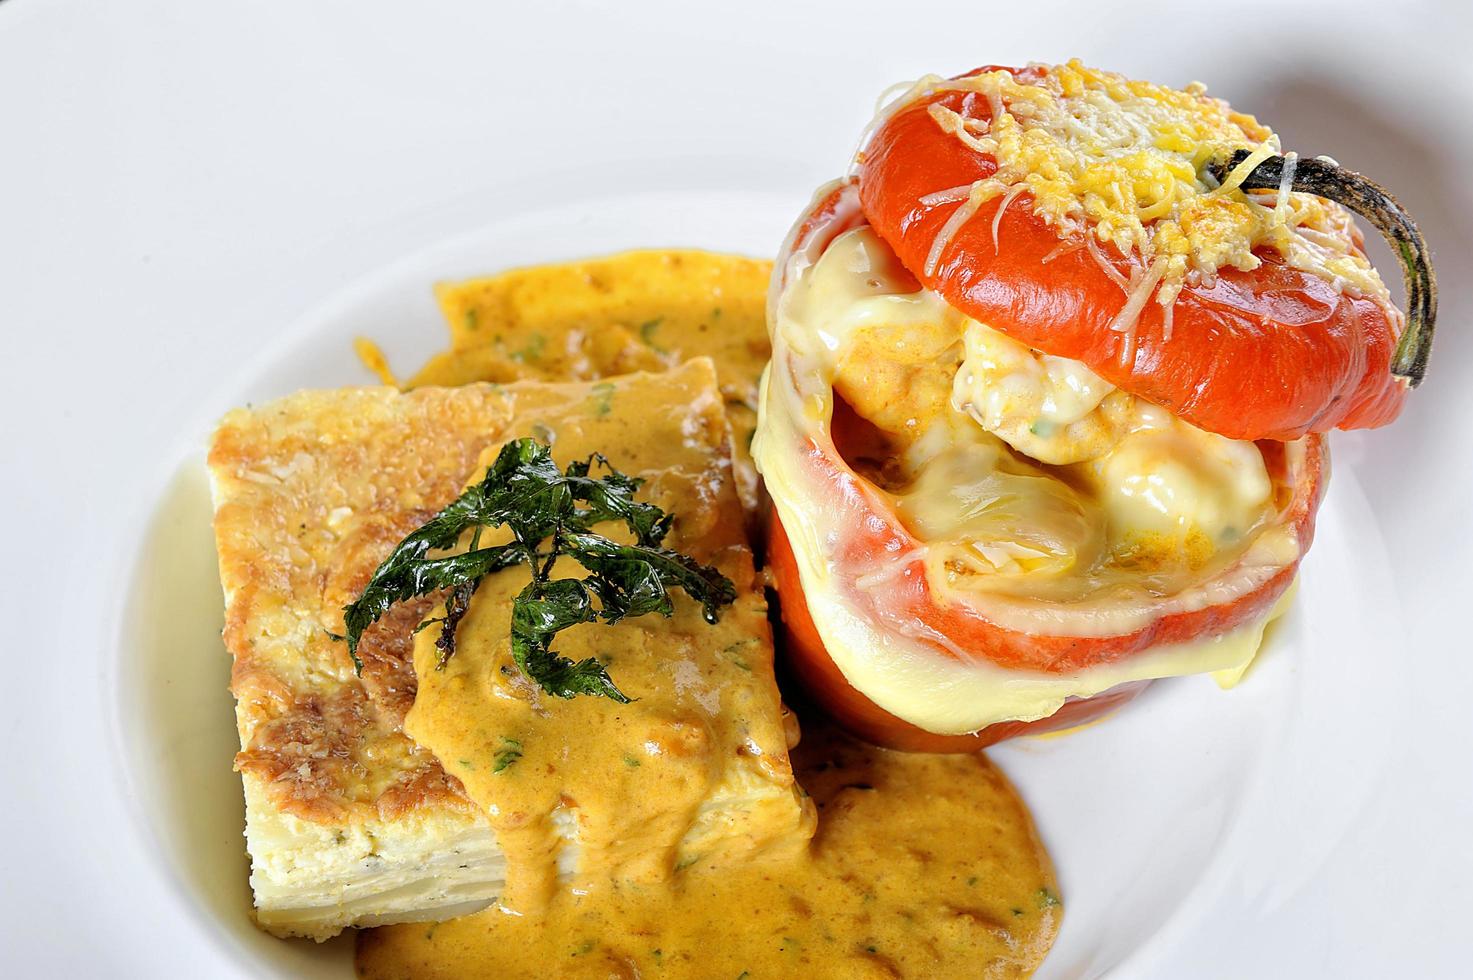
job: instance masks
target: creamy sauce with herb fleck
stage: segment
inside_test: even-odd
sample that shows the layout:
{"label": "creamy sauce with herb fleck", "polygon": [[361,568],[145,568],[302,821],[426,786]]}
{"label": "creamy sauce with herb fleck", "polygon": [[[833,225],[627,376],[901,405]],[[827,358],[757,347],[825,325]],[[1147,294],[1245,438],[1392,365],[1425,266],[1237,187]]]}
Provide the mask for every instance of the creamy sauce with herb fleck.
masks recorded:
{"label": "creamy sauce with herb fleck", "polygon": [[[435,356],[406,383],[410,387],[535,379],[555,381],[596,380],[635,371],[660,371],[695,356],[710,356],[715,364],[733,438],[732,445],[739,493],[749,510],[757,508],[757,477],[748,452],[757,419],[758,380],[770,354],[766,317],[766,295],[772,261],[691,249],[634,250],[604,257],[514,269],[487,277],[436,285],[436,295],[450,331],[451,348]],[[393,377],[371,356],[363,358],[380,377]]]}
{"label": "creamy sauce with herb fleck", "polygon": [[[356,964],[363,977],[864,977],[1023,976],[1038,967],[1057,933],[1061,909],[1052,870],[1025,807],[985,757],[904,755],[865,746],[813,722],[788,762],[796,727],[778,700],[764,596],[752,565],[728,449],[729,390],[755,383],[757,366],[739,367],[699,360],[664,374],[629,375],[556,388],[506,436],[550,438],[560,464],[601,451],[622,471],[648,480],[640,496],[677,515],[668,546],[717,566],[737,584],[739,596],[712,627],[682,594],[673,617],[647,616],[617,624],[576,626],[557,635],[556,650],[575,660],[597,655],[633,703],[549,697],[524,678],[512,662],[508,635],[511,600],[526,582],[526,570],[501,571],[481,584],[459,629],[456,655],[437,671],[433,627],[418,635],[414,662],[420,685],[405,730],[438,757],[490,817],[507,857],[507,886],[498,905],[460,920],[381,927],[361,933]],[[639,262],[665,264],[660,252],[621,256],[628,280],[608,272],[556,301],[597,321],[598,297],[639,292]],[[731,300],[760,306],[762,282]],[[704,298],[710,283],[696,276],[690,288]]]}
{"label": "creamy sauce with herb fleck", "polygon": [[694,866],[658,889],[605,884],[582,895],[562,891],[542,916],[511,917],[495,908],[451,922],[384,927],[361,935],[358,954],[359,973],[366,978],[636,978],[776,978],[1025,977],[1041,963],[1057,931],[1062,911],[1051,869],[1025,809],[1000,772],[982,756],[944,756],[896,753],[861,744],[813,725],[793,754],[799,777],[819,808],[818,829],[808,852],[796,858],[722,867]]}
{"label": "creamy sauce with herb fleck", "polygon": [[[739,596],[714,625],[704,622],[699,605],[680,595],[671,619],[651,614],[612,625],[583,624],[557,634],[556,651],[575,661],[597,656],[633,703],[624,705],[596,697],[556,698],[536,687],[514,664],[509,636],[512,601],[529,580],[525,567],[495,574],[480,586],[458,631],[457,653],[439,670],[435,627],[416,636],[415,666],[420,685],[404,729],[419,744],[431,750],[489,815],[507,859],[505,907],[530,916],[540,914],[556,890],[560,868],[574,870],[573,887],[594,889],[613,879],[637,888],[665,881],[673,869],[700,861],[724,863],[800,847],[811,833],[812,816],[792,780],[783,712],[772,673],[770,632],[731,478],[725,421],[710,361],[701,359],[667,374],[627,376],[612,383],[610,413],[588,416],[579,397],[525,417],[508,435],[516,438],[542,427],[561,466],[601,451],[623,472],[647,480],[639,496],[678,516],[665,546],[717,567],[738,586]],[[583,574],[572,559],[562,558],[555,577]],[[601,523],[598,532],[627,540],[627,530]]]}

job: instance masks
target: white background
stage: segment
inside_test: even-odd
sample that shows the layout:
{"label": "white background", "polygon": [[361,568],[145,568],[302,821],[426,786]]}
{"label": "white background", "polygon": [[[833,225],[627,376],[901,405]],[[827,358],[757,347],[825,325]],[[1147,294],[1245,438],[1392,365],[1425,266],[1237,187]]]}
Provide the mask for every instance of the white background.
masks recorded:
{"label": "white background", "polygon": [[0,943],[11,975],[254,975],[264,967],[231,953],[197,925],[196,898],[171,875],[136,818],[151,806],[122,759],[118,693],[134,668],[116,644],[139,532],[171,473],[241,387],[237,380],[317,302],[402,256],[492,223],[527,196],[588,195],[590,185],[744,190],[791,197],[793,210],[844,165],[882,87],[926,72],[1070,57],[1175,85],[1195,78],[1272,125],[1301,153],[1327,153],[1391,186],[1421,222],[1438,256],[1444,316],[1430,379],[1394,428],[1336,439],[1336,467],[1353,469],[1386,546],[1344,553],[1385,566],[1363,572],[1399,595],[1399,631],[1370,669],[1385,672],[1387,705],[1366,697],[1344,707],[1361,738],[1315,747],[1331,773],[1354,765],[1365,744],[1375,744],[1375,789],[1345,812],[1314,812],[1316,793],[1299,793],[1289,818],[1336,829],[1312,875],[1266,898],[1229,879],[1169,944],[1122,976],[1459,976],[1472,960],[1473,777],[1473,648],[1465,611],[1473,601],[1473,446],[1470,442],[1473,274],[1473,75],[1467,61],[1473,30],[1463,4],[1311,4],[787,3],[103,2],[9,0],[0,4],[0,475],[5,528],[0,577],[8,669],[0,689]]}

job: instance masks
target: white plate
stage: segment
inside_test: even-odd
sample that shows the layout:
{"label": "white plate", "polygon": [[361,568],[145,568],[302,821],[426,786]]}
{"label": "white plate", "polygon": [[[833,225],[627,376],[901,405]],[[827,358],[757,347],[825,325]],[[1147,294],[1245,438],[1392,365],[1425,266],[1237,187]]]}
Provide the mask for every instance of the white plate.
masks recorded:
{"label": "white plate", "polygon": [[[1339,839],[1337,826],[1282,827],[1274,802],[1283,783],[1307,768],[1320,774],[1316,793],[1334,796],[1336,812],[1352,812],[1374,783],[1378,743],[1356,727],[1355,705],[1369,712],[1387,695],[1375,653],[1395,642],[1399,609],[1376,598],[1390,589],[1376,526],[1357,485],[1341,473],[1324,515],[1299,605],[1273,633],[1266,656],[1243,688],[1226,695],[1207,677],[1160,684],[1120,715],[1075,737],[1028,740],[995,751],[1034,807],[1059,868],[1068,906],[1065,929],[1043,976],[1092,975],[1143,956],[1198,918],[1245,853],[1260,851],[1271,876],[1292,882],[1312,872],[1328,847],[1300,847],[1305,833],[1329,845]],[[235,748],[225,655],[220,647],[221,609],[202,460],[191,456],[170,483],[134,574],[135,594],[125,614],[122,662],[144,668],[123,671],[118,706],[130,765],[145,798],[163,802],[140,814],[179,877],[208,908],[211,925],[265,962],[281,963],[298,975],[322,964],[324,975],[347,975],[347,954],[325,958],[307,944],[280,944],[260,935],[248,925],[239,836],[243,818],[237,782],[228,765]],[[748,193],[686,192],[596,199],[508,216],[494,225],[392,265],[310,313],[279,348],[227,397],[233,404],[261,401],[306,385],[365,383],[365,373],[349,353],[357,334],[383,339],[406,366],[425,355],[423,337],[445,333],[427,283],[526,261],[569,257],[570,229],[576,229],[577,252],[604,252],[642,243],[687,241],[696,227],[704,244],[740,251],[756,251],[793,212],[790,199]],[[1330,767],[1277,745],[1350,745],[1365,740],[1357,765]],[[182,751],[160,757],[159,745],[178,745]],[[1359,560],[1375,571],[1350,575]]]}
{"label": "white plate", "polygon": [[[14,357],[4,404],[5,502],[14,518],[0,575],[15,664],[1,695],[9,756],[0,838],[6,842],[0,935],[15,970],[63,975],[348,975],[345,949],[270,941],[246,923],[238,783],[228,769],[233,741],[199,452],[213,419],[228,406],[308,386],[364,381],[347,344],[359,332],[384,340],[396,364],[410,366],[444,342],[428,289],[431,280],[630,246],[668,244],[770,252],[811,187],[839,167],[875,91],[923,68],[1072,55],[1173,81],[1202,76],[1312,151],[1327,151],[1391,183],[1423,221],[1443,269],[1444,330],[1431,380],[1393,430],[1335,438],[1335,474],[1298,602],[1243,688],[1225,694],[1203,677],[1160,684],[1124,713],[1075,737],[1014,743],[995,753],[1029,800],[1059,864],[1069,915],[1045,976],[1452,976],[1467,963],[1463,925],[1473,908],[1466,694],[1473,679],[1465,619],[1473,536],[1465,495],[1473,474],[1463,429],[1473,403],[1457,376],[1470,365],[1468,189],[1446,161],[1471,158],[1468,134],[1433,123],[1469,118],[1467,71],[1451,64],[1460,24],[1403,20],[1368,26],[1373,10],[1337,14],[1344,33],[1280,55],[1271,40],[1326,17],[1216,11],[1211,37],[1168,16],[1143,29],[1086,5],[1050,17],[1060,34],[1041,46],[1026,24],[992,23],[980,34],[936,27],[978,18],[973,4],[915,19],[878,49],[870,14],[790,14],[781,26],[657,10],[523,9],[511,20],[459,4],[275,10],[173,3],[93,9],[21,0],[0,6],[0,114],[20,151],[0,155],[0,183],[9,197],[0,231],[0,312]],[[1416,79],[1425,103],[1397,94]],[[1192,45],[1154,46],[1173,31]]]}

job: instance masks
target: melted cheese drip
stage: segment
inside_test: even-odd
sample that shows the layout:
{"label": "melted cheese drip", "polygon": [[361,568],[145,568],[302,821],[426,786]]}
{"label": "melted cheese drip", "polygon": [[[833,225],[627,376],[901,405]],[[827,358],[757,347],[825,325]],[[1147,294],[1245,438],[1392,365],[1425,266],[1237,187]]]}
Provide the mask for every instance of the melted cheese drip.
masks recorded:
{"label": "melted cheese drip", "polygon": [[1004,575],[1028,590],[1044,576],[1056,580],[1092,566],[1103,556],[1106,547],[1104,513],[1097,504],[1062,481],[1008,451],[1002,442],[987,437],[964,420],[937,423],[906,454],[906,468],[918,475],[895,497],[896,510],[906,527],[922,541],[934,544],[930,554],[936,580],[954,582],[960,576],[982,576],[995,584],[997,576]]}
{"label": "melted cheese drip", "polygon": [[1031,721],[1051,716],[1068,700],[1090,697],[1137,681],[1209,673],[1224,679],[1241,677],[1258,653],[1266,623],[1286,609],[1287,597],[1266,616],[1231,631],[1189,643],[1159,645],[1121,660],[1074,672],[1044,673],[1003,669],[983,663],[936,656],[918,648],[915,637],[879,629],[843,606],[832,594],[815,595],[809,590],[810,611],[823,634],[826,648],[849,682],[886,711],[928,730],[949,735],[975,731],[1001,721]]}
{"label": "melted cheese drip", "polygon": [[[924,202],[936,206],[963,199],[933,242],[926,269],[935,269],[955,232],[987,201],[1028,192],[1033,211],[1066,239],[1084,236],[1113,245],[1122,255],[1136,255],[1144,272],[1129,282],[1116,329],[1129,331],[1150,296],[1169,309],[1185,283],[1209,279],[1225,266],[1248,271],[1262,263],[1255,250],[1266,247],[1278,251],[1289,265],[1324,278],[1343,291],[1376,299],[1390,312],[1394,309],[1385,286],[1357,245],[1349,212],[1331,201],[1288,190],[1287,180],[1276,192],[1244,192],[1238,185],[1261,161],[1279,151],[1279,137],[1252,117],[1233,111],[1225,101],[1208,97],[1200,82],[1178,90],[1086,67],[1077,60],[1044,69],[1043,77],[1023,85],[1008,71],[995,71],[957,80],[924,78],[882,112],[882,118],[920,97],[953,90],[987,101],[992,120],[977,120],[935,102],[927,108],[937,125],[972,149],[996,159],[998,172],[967,187],[941,189]],[[1243,148],[1253,152],[1219,187],[1205,170],[1206,164]]]}
{"label": "melted cheese drip", "polygon": [[1106,453],[1091,461],[1086,469],[1114,527],[1124,529],[1126,533],[1184,539],[1194,535],[1204,535],[1214,547],[1229,547],[1251,531],[1260,521],[1273,490],[1260,453],[1251,442],[1231,440],[1181,422],[1163,410],[1141,402],[1134,411],[1136,423],[1131,432]]}
{"label": "melted cheese drip", "polygon": [[1193,551],[1231,546],[1260,522],[1273,490],[1260,453],[1252,442],[1234,440],[1191,426],[1162,409],[1114,388],[1079,361],[1043,354],[973,320],[965,328],[966,357],[956,375],[951,405],[1024,455],[1048,465],[1082,464],[1067,471],[1094,491],[1118,548],[1137,549],[1133,541],[1157,541],[1157,547],[1194,542]]}
{"label": "melted cheese drip", "polygon": [[[1293,528],[1269,522],[1272,500],[1258,449],[1192,428],[1106,385],[1083,366],[1041,356],[962,316],[895,269],[875,233],[863,226],[838,236],[819,256],[795,255],[774,319],[774,349],[754,454],[794,548],[810,610],[831,657],[850,682],[887,711],[932,732],[959,734],[1001,721],[1045,718],[1071,697],[1087,697],[1135,680],[1236,668],[1253,657],[1262,621],[1197,643],[1157,647],[1112,663],[1070,673],[1037,674],[997,668],[958,649],[951,658],[935,652],[946,640],[892,616],[881,623],[854,603],[853,586],[882,597],[887,583],[914,574],[914,552],[879,555],[862,582],[837,581],[832,548],[847,537],[802,470],[803,446],[812,439],[828,445],[835,391],[863,417],[874,413],[893,449],[883,466],[858,460],[859,477],[887,500],[919,543],[928,584],[939,594],[956,596],[1005,629],[1061,635],[1106,636],[1131,634],[1161,615],[1204,608],[1256,588],[1300,554]],[[954,371],[941,396],[932,384],[880,389],[865,380],[896,369],[877,365],[896,344],[879,311],[896,316],[896,332],[925,336],[924,350],[949,352],[917,372]],[[1007,444],[1007,437],[1062,464],[1044,467]]]}

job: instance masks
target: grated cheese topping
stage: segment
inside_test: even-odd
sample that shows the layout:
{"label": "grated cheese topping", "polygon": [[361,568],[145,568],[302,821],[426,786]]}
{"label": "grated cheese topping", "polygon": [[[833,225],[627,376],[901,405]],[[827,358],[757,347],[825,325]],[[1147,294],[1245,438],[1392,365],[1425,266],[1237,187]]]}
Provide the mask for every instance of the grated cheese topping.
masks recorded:
{"label": "grated cheese topping", "polygon": [[[1178,90],[1086,67],[1076,60],[1045,68],[1040,78],[1025,84],[1001,69],[953,81],[928,75],[882,109],[870,131],[917,99],[945,91],[966,92],[959,112],[937,102],[927,108],[940,129],[998,162],[997,173],[968,185],[941,189],[921,199],[929,207],[962,201],[934,239],[926,261],[926,275],[934,273],[954,235],[991,199],[1030,194],[1032,210],[1069,242],[1084,239],[1101,265],[1114,273],[1094,243],[1113,245],[1121,255],[1137,258],[1140,269],[1128,281],[1117,273],[1110,276],[1125,289],[1125,302],[1110,328],[1133,335],[1135,323],[1152,295],[1169,313],[1184,284],[1209,284],[1224,266],[1249,271],[1262,264],[1254,249],[1278,250],[1288,265],[1323,278],[1341,292],[1373,298],[1393,312],[1386,286],[1359,250],[1351,215],[1335,202],[1291,190],[1294,156],[1286,154],[1285,177],[1276,191],[1244,191],[1239,185],[1262,161],[1280,152],[1279,137],[1251,116],[1235,112],[1225,101],[1209,97],[1200,82]],[[1218,185],[1206,165],[1242,148],[1251,154]],[[991,121],[969,115],[976,99],[986,99]]]}

